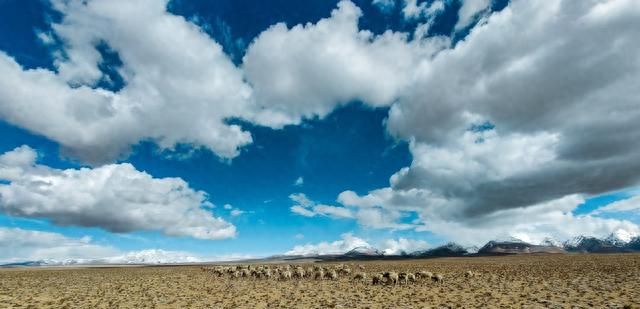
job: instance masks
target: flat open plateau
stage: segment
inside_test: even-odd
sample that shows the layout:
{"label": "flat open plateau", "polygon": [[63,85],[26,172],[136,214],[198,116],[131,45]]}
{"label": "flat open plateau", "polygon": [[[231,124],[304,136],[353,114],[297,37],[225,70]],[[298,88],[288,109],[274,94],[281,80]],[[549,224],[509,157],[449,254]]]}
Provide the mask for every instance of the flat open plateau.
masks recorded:
{"label": "flat open plateau", "polygon": [[[337,281],[305,279],[278,281],[273,279],[233,278],[227,275],[219,277],[199,266],[62,268],[16,268],[0,270],[0,308],[442,308],[513,308],[640,308],[640,254],[577,254],[573,255],[533,255],[388,261],[350,261],[342,263],[357,273],[362,265],[369,276],[383,271],[414,272],[424,270],[444,275],[444,284],[439,284],[428,280],[397,286],[371,285],[370,279],[365,283],[354,283],[350,276],[342,275]],[[478,276],[471,278],[464,276],[467,271],[477,272]],[[328,268],[335,267],[335,263],[316,263]]]}

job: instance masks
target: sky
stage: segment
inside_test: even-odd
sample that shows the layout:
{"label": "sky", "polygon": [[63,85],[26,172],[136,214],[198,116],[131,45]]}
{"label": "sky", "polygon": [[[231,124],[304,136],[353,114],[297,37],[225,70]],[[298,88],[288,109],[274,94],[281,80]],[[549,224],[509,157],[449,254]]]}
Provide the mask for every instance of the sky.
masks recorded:
{"label": "sky", "polygon": [[637,86],[640,79],[640,2],[632,0],[543,1],[505,0],[312,0],[308,1],[198,0],[0,0],[0,263],[48,259],[123,259],[149,256],[171,261],[216,260],[287,254],[342,253],[359,246],[374,247],[389,254],[426,249],[449,242],[478,246],[489,240],[513,237],[537,244],[548,237],[561,241],[577,236],[640,235],[640,105]]}

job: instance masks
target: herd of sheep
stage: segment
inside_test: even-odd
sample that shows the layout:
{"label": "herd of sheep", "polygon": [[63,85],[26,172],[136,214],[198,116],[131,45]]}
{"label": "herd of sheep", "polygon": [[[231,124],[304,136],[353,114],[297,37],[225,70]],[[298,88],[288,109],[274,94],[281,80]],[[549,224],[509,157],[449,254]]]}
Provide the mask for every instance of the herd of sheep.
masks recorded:
{"label": "herd of sheep", "polygon": [[[202,267],[203,271],[208,272],[218,277],[227,277],[233,279],[257,279],[285,281],[292,280],[337,280],[341,278],[345,278],[349,279],[355,283],[369,283],[373,285],[406,285],[419,282],[432,281],[439,284],[444,284],[444,275],[427,271],[409,272],[398,272],[390,271],[368,274],[364,271],[365,267],[362,265],[357,265],[357,271],[352,271],[349,265],[339,264],[328,266],[322,266],[318,265],[305,267],[292,265],[240,265],[224,266]],[[474,277],[479,274],[469,271],[465,273],[465,277]]]}

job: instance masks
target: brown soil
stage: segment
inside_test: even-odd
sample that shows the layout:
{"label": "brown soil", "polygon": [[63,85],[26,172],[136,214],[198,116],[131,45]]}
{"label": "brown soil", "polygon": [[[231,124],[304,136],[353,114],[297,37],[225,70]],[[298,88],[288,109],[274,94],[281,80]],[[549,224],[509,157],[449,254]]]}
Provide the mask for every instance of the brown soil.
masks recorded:
{"label": "brown soil", "polygon": [[[446,281],[442,285],[428,281],[400,286],[372,286],[370,282],[357,284],[344,275],[338,281],[294,280],[284,282],[264,279],[217,277],[197,266],[88,268],[25,268],[0,270],[0,308],[640,308],[640,254],[586,255],[545,255],[457,258],[371,262],[345,262],[354,271],[359,271],[358,265],[363,265],[368,275],[382,271],[413,272],[424,270],[443,274]],[[467,279],[464,275],[467,270],[479,273],[477,277]],[[332,267],[332,263],[319,263],[324,266]]]}

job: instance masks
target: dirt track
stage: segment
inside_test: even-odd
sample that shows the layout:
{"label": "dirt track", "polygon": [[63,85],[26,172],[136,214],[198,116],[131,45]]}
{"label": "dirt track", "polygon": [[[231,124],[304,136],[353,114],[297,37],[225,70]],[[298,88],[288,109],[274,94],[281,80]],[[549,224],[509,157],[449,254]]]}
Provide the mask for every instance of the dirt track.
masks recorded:
{"label": "dirt track", "polygon": [[[630,308],[640,308],[640,254],[618,255],[576,255],[485,257],[373,262],[350,262],[344,263],[355,270],[362,264],[368,274],[387,270],[412,272],[426,270],[443,274],[446,281],[442,286],[429,281],[396,287],[353,283],[349,277],[343,275],[338,281],[294,280],[283,282],[274,280],[216,277],[198,266],[46,269],[38,268],[0,269],[0,308],[442,308],[494,308]],[[469,279],[463,275],[468,270],[480,273],[479,277]]]}

